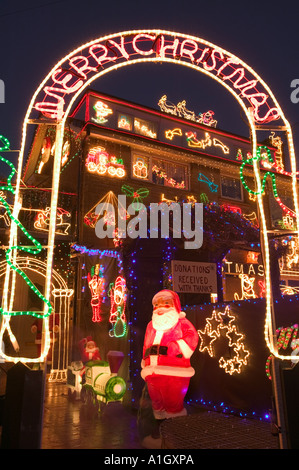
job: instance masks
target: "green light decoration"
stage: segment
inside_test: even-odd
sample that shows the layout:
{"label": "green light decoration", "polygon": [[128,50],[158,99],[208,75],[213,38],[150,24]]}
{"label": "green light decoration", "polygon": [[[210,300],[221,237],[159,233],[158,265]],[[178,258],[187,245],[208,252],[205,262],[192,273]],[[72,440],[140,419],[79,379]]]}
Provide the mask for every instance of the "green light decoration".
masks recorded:
{"label": "green light decoration", "polygon": [[0,143],[1,141],[4,146],[2,147],[0,147],[0,151],[6,151],[10,149],[10,144],[9,140],[5,137],[1,135],[0,136]]}
{"label": "green light decoration", "polygon": [[[35,255],[39,254],[42,249],[42,245],[37,240],[32,237],[21,223],[21,222],[14,217],[11,212],[10,207],[4,198],[0,196],[0,201],[5,208],[9,217],[11,219],[30,241],[34,245],[30,246],[21,246],[19,245],[13,246],[6,250],[6,260],[11,269],[20,275],[25,281],[29,287],[37,296],[40,299],[47,305],[48,309],[47,313],[36,311],[16,311],[12,312],[6,311],[0,306],[0,314],[3,315],[13,316],[22,315],[30,315],[40,319],[50,315],[52,311],[52,307],[50,301],[46,299],[42,293],[37,288],[23,271],[12,263],[10,259],[10,255],[14,250],[18,250],[27,253]],[[11,168],[11,172],[7,179],[7,185],[0,186],[0,191],[8,191],[14,195],[15,192],[12,186],[11,181],[17,170],[11,162],[0,155],[0,161],[4,162]],[[0,141],[4,144],[0,148],[0,152],[3,151],[9,150],[10,144],[6,138],[0,135]]]}
{"label": "green light decoration", "polygon": [[244,187],[250,194],[255,195],[261,195],[264,193],[267,177],[270,177],[272,184],[272,188],[274,197],[276,201],[280,206],[282,210],[293,217],[297,217],[296,216],[295,212],[288,208],[281,200],[278,194],[276,182],[276,178],[275,174],[271,171],[267,171],[264,175],[262,181],[261,187],[261,191],[255,191],[249,188],[249,187],[245,181],[245,178],[243,174],[243,170],[246,164],[253,164],[253,161],[263,161],[270,162],[273,166],[274,161],[270,151],[267,146],[259,146],[255,157],[250,157],[243,161],[240,167],[240,178],[242,183]]}
{"label": "green light decoration", "polygon": [[210,203],[209,202],[209,199],[207,195],[205,194],[207,193],[201,193],[200,195],[200,199],[201,203],[206,204]]}
{"label": "green light decoration", "polygon": [[134,209],[134,210],[139,211],[142,207],[142,199],[143,199],[148,196],[149,192],[149,190],[145,188],[140,188],[136,190],[130,186],[128,185],[123,185],[121,188],[122,192],[123,192],[128,196],[133,198],[132,205]]}
{"label": "green light decoration", "polygon": [[119,306],[118,306],[116,310],[117,313],[114,316],[112,327],[109,331],[109,336],[112,337],[120,338],[126,336],[127,328],[126,320],[124,318],[124,312],[123,307]]}
{"label": "green light decoration", "polygon": [[[126,336],[127,329],[127,325],[125,313],[126,301],[126,294],[124,286],[125,282],[123,278],[119,276],[114,283],[110,283],[108,293],[108,295],[111,299],[111,306],[109,322],[111,323],[112,327],[109,331],[109,337],[115,337],[120,338]],[[116,305],[115,298],[115,290],[117,290],[117,296],[119,296],[119,303],[120,304]]]}

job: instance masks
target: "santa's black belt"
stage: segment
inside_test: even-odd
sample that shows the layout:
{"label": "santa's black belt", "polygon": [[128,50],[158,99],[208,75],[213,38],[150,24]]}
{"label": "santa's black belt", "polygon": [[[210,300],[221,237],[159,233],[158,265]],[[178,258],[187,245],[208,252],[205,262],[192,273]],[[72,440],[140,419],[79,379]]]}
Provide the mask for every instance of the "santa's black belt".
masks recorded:
{"label": "santa's black belt", "polygon": [[144,357],[146,358],[151,355],[167,355],[167,346],[153,345],[152,346],[146,349]]}

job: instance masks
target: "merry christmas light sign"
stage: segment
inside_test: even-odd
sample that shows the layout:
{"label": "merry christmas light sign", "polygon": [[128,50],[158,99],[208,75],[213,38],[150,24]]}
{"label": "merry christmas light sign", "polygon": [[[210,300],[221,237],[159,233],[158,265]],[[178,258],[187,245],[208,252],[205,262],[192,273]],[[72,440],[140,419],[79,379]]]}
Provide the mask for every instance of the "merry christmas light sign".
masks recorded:
{"label": "merry christmas light sign", "polygon": [[[258,154],[258,132],[265,130],[264,125],[274,124],[275,129],[279,126],[285,131],[288,150],[290,172],[289,177],[293,196],[294,218],[296,222],[294,236],[298,236],[299,206],[298,202],[296,160],[293,140],[292,129],[271,89],[257,73],[241,59],[222,48],[200,38],[185,34],[156,29],[151,30],[135,30],[122,32],[101,37],[80,46],[58,61],[37,88],[30,101],[23,124],[14,199],[13,217],[17,220],[22,170],[30,125],[36,125],[41,113],[45,117],[56,124],[55,154],[53,167],[52,194],[47,249],[47,273],[44,299],[49,300],[52,271],[58,197],[62,154],[66,121],[79,95],[95,80],[108,73],[124,66],[147,62],[160,63],[171,63],[187,67],[205,74],[223,86],[237,101],[247,118],[252,144],[252,165],[256,187],[254,194],[259,211],[259,223],[265,273],[265,293],[266,301],[265,324],[265,340],[270,352],[278,358],[287,359],[280,355],[273,338],[273,308],[271,288],[271,277],[269,235],[262,194],[263,190]],[[5,302],[9,294],[9,273],[4,282],[3,298]],[[9,250],[15,245],[15,229],[10,229]]]}
{"label": "merry christmas light sign", "polygon": [[280,110],[276,107],[272,97],[264,83],[256,75],[252,69],[248,67],[237,57],[206,41],[187,35],[158,30],[149,31],[129,31],[104,37],[86,44],[73,52],[55,66],[41,86],[33,107],[52,119],[61,120],[66,112],[66,106],[77,93],[87,86],[92,76],[101,74],[108,69],[113,69],[125,65],[129,62],[133,63],[151,61],[179,62],[194,68],[199,68],[209,75],[213,75],[218,81],[222,81],[235,92],[246,105],[251,107],[255,122],[263,123],[275,120],[280,117]]}

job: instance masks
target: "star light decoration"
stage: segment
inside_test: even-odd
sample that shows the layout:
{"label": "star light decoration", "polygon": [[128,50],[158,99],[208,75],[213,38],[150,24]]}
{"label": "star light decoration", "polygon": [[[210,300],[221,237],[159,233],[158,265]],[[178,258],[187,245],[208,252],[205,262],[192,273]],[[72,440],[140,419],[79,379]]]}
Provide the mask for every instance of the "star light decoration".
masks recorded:
{"label": "star light decoration", "polygon": [[173,139],[175,135],[179,136],[183,136],[182,131],[180,128],[175,128],[172,130],[170,129],[165,131],[165,137],[169,140],[173,140]]}
{"label": "star light decoration", "polygon": [[225,359],[222,355],[219,360],[219,367],[224,369],[225,372],[231,375],[235,373],[241,373],[242,367],[248,364],[248,359],[251,353],[245,348],[244,341],[244,335],[238,331],[238,329],[235,323],[236,317],[231,314],[229,306],[227,306],[224,312],[218,312],[214,309],[211,317],[206,319],[206,323],[203,330],[198,330],[200,341],[199,351],[203,352],[207,351],[210,357],[215,357],[215,352],[214,348],[215,342],[221,337],[225,336],[228,340],[228,347],[230,348],[231,358]]}

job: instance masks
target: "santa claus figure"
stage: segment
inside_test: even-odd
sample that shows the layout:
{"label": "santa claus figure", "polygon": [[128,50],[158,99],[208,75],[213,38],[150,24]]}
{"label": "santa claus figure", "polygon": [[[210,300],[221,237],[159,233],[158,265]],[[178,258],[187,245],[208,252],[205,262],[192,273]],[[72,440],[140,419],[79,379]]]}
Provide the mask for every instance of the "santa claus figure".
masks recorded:
{"label": "santa claus figure", "polygon": [[158,422],[163,419],[186,415],[186,410],[184,406],[184,399],[187,392],[190,380],[195,372],[190,363],[190,359],[198,343],[198,334],[191,322],[185,318],[185,313],[181,312],[181,307],[179,297],[175,292],[168,290],[162,290],[153,297],[153,311],[152,320],[147,327],[144,340],[141,376],[146,381],[149,395],[151,399],[154,416]]}
{"label": "santa claus figure", "polygon": [[79,348],[81,355],[81,360],[83,364],[83,366],[80,372],[80,375],[82,379],[83,380],[86,370],[85,364],[89,361],[94,361],[101,360],[101,355],[100,357],[99,349],[94,341],[91,336],[88,336],[79,341]]}
{"label": "santa claus figure", "polygon": [[101,360],[101,355],[100,357],[99,349],[94,341],[91,336],[82,339],[79,343],[79,347],[81,354],[81,359],[83,363],[85,363],[91,360]]}

